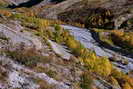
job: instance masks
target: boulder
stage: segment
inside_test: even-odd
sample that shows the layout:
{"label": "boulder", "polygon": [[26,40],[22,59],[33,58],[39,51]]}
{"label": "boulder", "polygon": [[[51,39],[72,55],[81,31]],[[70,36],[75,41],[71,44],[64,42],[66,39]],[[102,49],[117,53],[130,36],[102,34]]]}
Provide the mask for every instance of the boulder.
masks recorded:
{"label": "boulder", "polygon": [[50,43],[50,44],[52,48],[55,53],[63,58],[63,59],[70,60],[70,59],[72,55],[69,53],[67,52],[69,51],[64,48],[62,48],[64,47],[50,40],[47,41]]}

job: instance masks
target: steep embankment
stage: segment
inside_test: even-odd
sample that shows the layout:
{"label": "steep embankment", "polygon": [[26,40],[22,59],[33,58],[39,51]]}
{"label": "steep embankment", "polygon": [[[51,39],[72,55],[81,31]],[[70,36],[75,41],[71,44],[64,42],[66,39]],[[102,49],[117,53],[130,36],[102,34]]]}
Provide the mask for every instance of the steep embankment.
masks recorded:
{"label": "steep embankment", "polygon": [[67,8],[76,3],[81,1],[83,0],[68,0],[64,1],[58,4],[54,5],[51,7],[47,9],[45,9],[38,15],[45,18],[53,19],[57,19],[58,14],[65,11]]}
{"label": "steep embankment", "polygon": [[[24,89],[71,89],[75,86],[69,82],[75,79],[78,83],[82,71],[78,68],[77,72],[73,73],[73,74],[77,76],[73,76],[71,73],[71,70],[76,70],[72,68],[74,64],[75,66],[74,60],[73,62],[69,62],[69,59],[76,59],[74,58],[67,58],[68,62],[65,61],[65,60],[67,56],[65,56],[65,58],[60,55],[60,53],[64,52],[66,52],[62,55],[64,55],[68,52],[62,51],[60,52],[60,49],[65,49],[61,46],[58,47],[55,43],[51,41],[52,45],[54,45],[54,47],[59,53],[55,54],[56,51],[54,52],[47,42],[44,38],[34,34],[41,34],[39,33],[35,33],[33,29],[27,30],[26,31],[27,28],[21,25],[19,21],[18,20],[16,21],[12,19],[13,20],[4,20],[0,25],[0,63],[1,61],[0,68],[1,71],[0,76],[0,88],[5,89],[19,88]],[[44,37],[47,36],[43,34]],[[67,63],[69,63],[70,64],[68,66]],[[78,74],[78,72],[81,72],[81,73]],[[73,57],[72,54],[71,57]]]}
{"label": "steep embankment", "polygon": [[114,29],[114,28],[118,29],[122,23],[129,19],[133,17],[132,12],[133,5],[133,1],[131,0],[110,0],[112,1],[108,0],[93,0],[95,1],[89,0],[82,0],[84,1],[78,2],[76,3],[67,8],[68,9],[63,12],[58,14],[58,19],[61,19],[62,21],[71,22],[75,22],[84,23],[86,26],[91,27],[105,28],[108,29],[106,28],[110,29],[108,28]]}
{"label": "steep embankment", "polygon": [[[109,58],[113,58],[115,54],[115,59],[119,61],[117,62],[113,62],[113,64],[117,66],[119,68],[124,72],[128,72],[127,73],[132,70],[133,70],[133,59],[127,56],[124,56],[119,53],[121,52],[115,52],[115,50],[108,49],[105,47],[104,49],[104,46],[99,46],[101,45],[105,45],[103,44],[99,44],[93,37],[91,33],[92,32],[86,29],[78,28],[79,27],[69,26],[63,25],[64,28],[70,30],[71,34],[75,36],[74,37],[78,40],[83,44],[84,44],[85,47],[90,49],[94,51],[95,51],[96,55],[99,56],[105,57],[105,56]],[[126,64],[125,65],[124,60],[125,62],[128,61],[128,64]],[[94,33],[93,35],[95,35]]]}
{"label": "steep embankment", "polygon": [[[62,25],[67,23],[57,20],[51,20],[38,17],[40,13],[42,16],[46,9],[46,16],[52,18],[57,16],[60,12],[64,11],[69,10],[68,7],[76,7],[72,4],[78,4],[85,5],[85,3],[83,4],[77,0],[67,0],[57,4],[50,4],[45,7],[37,7],[40,5],[45,5],[47,2],[42,1],[42,2],[36,5],[35,4],[30,8],[23,7],[23,8],[8,9],[6,8],[0,8],[0,52],[0,88],[7,89],[17,88],[24,89],[30,89],[28,88],[35,89],[132,89],[133,87],[133,83],[132,85],[133,79],[132,75],[133,66],[132,68],[133,63],[132,58],[128,57],[129,56],[122,55],[115,51],[111,49],[106,48],[100,44],[98,42],[95,38],[96,35],[91,33],[91,30],[78,27],[83,25],[74,23],[71,24],[78,26]],[[91,9],[96,18],[95,23],[98,20],[100,15],[110,17],[110,11],[105,9],[101,8],[99,9]],[[104,1],[100,2],[99,1],[94,5],[98,5],[103,6]],[[79,9],[79,17],[83,16]],[[86,10],[90,10],[85,8],[85,13],[88,14]],[[37,11],[37,14],[34,14],[34,10]],[[97,12],[101,14],[96,15]],[[80,8],[83,10],[83,7]],[[99,25],[102,23],[98,23]]]}

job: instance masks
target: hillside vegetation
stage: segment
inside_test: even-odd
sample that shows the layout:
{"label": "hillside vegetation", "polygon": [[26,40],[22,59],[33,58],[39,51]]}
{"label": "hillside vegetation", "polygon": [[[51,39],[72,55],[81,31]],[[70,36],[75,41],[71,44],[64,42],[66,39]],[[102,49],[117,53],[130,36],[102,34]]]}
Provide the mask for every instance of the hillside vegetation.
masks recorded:
{"label": "hillside vegetation", "polygon": [[[25,4],[20,7],[15,5],[15,8],[9,8],[10,4],[12,0],[1,0],[0,3],[0,71],[1,69],[0,78],[0,86],[1,89],[64,89],[133,89],[133,77],[132,68],[128,71],[122,67],[115,64],[125,65],[132,64],[132,61],[124,59],[119,60],[115,57],[101,56],[97,55],[96,51],[88,48],[79,40],[75,38],[74,34],[71,33],[72,26],[85,30],[84,27],[88,28],[86,32],[92,33],[91,36],[98,35],[99,41],[110,46],[114,47],[118,47],[126,53],[133,53],[133,41],[132,22],[132,18],[125,19],[121,21],[117,20],[117,15],[121,15],[121,13],[117,13],[111,6],[114,0],[111,1],[107,0],[83,0],[75,2],[71,5],[67,5],[60,9],[57,9],[66,2],[71,0],[53,0],[53,2],[47,2],[47,5],[38,6],[34,4],[30,7],[25,7]],[[121,6],[129,3],[122,1],[116,4]],[[128,13],[131,14],[130,10],[125,10],[127,11],[122,11],[124,15]],[[65,29],[62,25],[70,27],[69,29]],[[53,14],[58,18],[55,18],[51,17]],[[52,13],[53,10],[60,12]],[[132,5],[130,4],[128,9],[130,9]],[[21,3],[26,3],[31,1],[27,1]],[[115,23],[118,22],[119,26]],[[98,4],[101,7],[97,7]],[[47,18],[48,15],[51,18]],[[107,6],[110,2],[109,7]],[[95,47],[96,43],[93,44]],[[41,5],[41,1],[39,4]],[[7,2],[10,1],[10,3]]]}

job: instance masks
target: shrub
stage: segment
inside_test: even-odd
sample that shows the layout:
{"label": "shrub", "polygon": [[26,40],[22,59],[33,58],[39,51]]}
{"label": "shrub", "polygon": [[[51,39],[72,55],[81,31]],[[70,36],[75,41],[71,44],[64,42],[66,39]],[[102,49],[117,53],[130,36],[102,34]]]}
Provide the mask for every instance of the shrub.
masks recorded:
{"label": "shrub", "polygon": [[116,79],[120,79],[123,75],[123,73],[122,72],[117,70],[116,68],[113,68],[111,73],[111,77],[112,76]]}
{"label": "shrub", "polygon": [[55,28],[54,36],[54,40],[58,43],[62,43],[63,42],[62,33],[63,35],[63,30],[62,29],[59,25],[55,24],[54,28]]}
{"label": "shrub", "polygon": [[2,15],[8,17],[12,16],[12,13],[8,10],[0,9],[0,15]]}
{"label": "shrub", "polygon": [[126,84],[123,84],[123,89],[132,89],[133,87],[131,87],[128,83],[124,83]]}
{"label": "shrub", "polygon": [[[111,37],[113,42],[117,45],[125,49],[129,49],[127,50],[132,51],[133,49],[133,34],[132,36],[133,32],[129,32],[119,31],[114,30],[112,33]],[[116,38],[118,39],[115,39]]]}
{"label": "shrub", "polygon": [[86,72],[82,74],[81,79],[81,84],[80,85],[82,89],[92,89],[92,87],[93,81],[92,76],[89,75],[89,73],[86,73]]}
{"label": "shrub", "polygon": [[113,15],[111,11],[107,9],[103,8],[97,8],[95,9],[94,9],[90,15],[88,17],[85,22],[85,26],[88,27],[102,28],[113,28],[113,22],[112,24],[111,20],[113,17]]}
{"label": "shrub", "polygon": [[120,87],[120,86],[118,82],[115,78],[111,76],[109,79],[109,84],[110,82],[113,86]]}
{"label": "shrub", "polygon": [[106,77],[110,75],[112,70],[112,66],[110,62],[107,58],[98,58],[93,54],[92,53],[89,59],[89,57],[85,59],[81,59],[83,58],[80,59],[84,61],[82,62],[84,62],[86,67],[89,69],[90,69],[94,72],[102,76],[106,76]]}
{"label": "shrub", "polygon": [[39,79],[34,79],[34,80],[38,85],[39,83],[40,88],[39,86],[39,89],[55,89],[55,85],[51,85],[46,82],[46,81]]}
{"label": "shrub", "polygon": [[[112,76],[114,77],[123,88],[124,89],[128,89],[128,87],[132,87],[131,88],[132,89],[133,88],[133,84],[132,81],[133,83],[133,78],[128,76],[129,75],[126,75],[120,71],[116,70],[118,69],[113,68],[111,75]],[[129,89],[130,89],[130,88],[129,88]]]}
{"label": "shrub", "polygon": [[[6,82],[6,78],[8,74],[6,71],[2,70],[2,66],[0,69],[1,73],[0,71],[0,81],[4,82],[5,80]],[[1,62],[1,64],[2,64],[2,63]]]}
{"label": "shrub", "polygon": [[133,89],[133,78],[128,76],[129,75],[123,75],[122,78],[122,80],[129,84],[131,88],[132,87]]}
{"label": "shrub", "polygon": [[40,63],[41,60],[45,60],[43,56],[39,55],[34,49],[28,49],[26,50],[18,50],[10,51],[6,51],[7,56],[11,57],[11,58],[21,64],[31,67],[35,67],[39,61]]}
{"label": "shrub", "polygon": [[66,45],[73,50],[74,48],[75,50],[78,46],[77,42],[75,40],[74,41],[72,37],[68,37],[66,41]]}
{"label": "shrub", "polygon": [[7,5],[8,4],[4,1],[6,0],[0,0],[0,8],[6,7]]}
{"label": "shrub", "polygon": [[57,24],[54,25],[56,31],[59,32],[62,30],[61,26],[60,26]]}
{"label": "shrub", "polygon": [[56,78],[54,77],[58,74],[54,71],[50,70],[46,72],[47,75],[52,78]]}

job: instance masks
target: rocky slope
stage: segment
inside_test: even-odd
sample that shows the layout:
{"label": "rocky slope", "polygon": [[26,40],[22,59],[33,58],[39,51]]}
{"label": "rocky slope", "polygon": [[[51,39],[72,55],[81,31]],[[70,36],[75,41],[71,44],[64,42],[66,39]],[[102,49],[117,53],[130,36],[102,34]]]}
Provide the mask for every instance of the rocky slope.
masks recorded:
{"label": "rocky slope", "polygon": [[[9,8],[5,7],[5,3],[1,3],[0,14],[0,78],[0,88],[3,89],[133,89],[133,59],[131,51],[124,48],[119,45],[113,43],[115,41],[110,38],[114,36],[114,34],[118,36],[120,40],[125,41],[124,36],[128,40],[127,47],[132,46],[132,40],[123,33],[129,34],[129,27],[124,28],[118,31],[116,30],[100,29],[101,23],[94,24],[95,29],[91,27],[91,22],[94,23],[94,20],[89,20],[90,24],[86,24],[85,20],[91,15],[97,16],[95,21],[99,21],[100,15],[110,17],[112,17],[110,20],[114,23],[116,23],[115,27],[118,29],[122,23],[132,18],[131,13],[133,12],[127,13],[124,12],[125,8],[126,10],[132,8],[132,4],[128,4],[133,1],[119,0],[89,0],[85,1],[79,0],[68,0],[58,3],[51,2],[48,0],[44,0],[33,4],[29,3],[34,1],[16,0],[6,0],[6,5],[8,6],[8,2],[12,3]],[[90,29],[83,28],[85,24]],[[114,16],[110,15],[110,8]],[[101,8],[97,10],[97,6],[100,6]],[[120,9],[124,6],[124,7],[124,11]],[[124,20],[120,18],[125,16]],[[118,33],[120,34],[115,34],[115,30]],[[116,13],[118,9],[120,12]],[[114,18],[119,18],[115,20],[114,22]],[[122,15],[120,17],[116,15]],[[62,21],[58,20],[61,18]],[[74,12],[70,14],[73,10]],[[106,25],[101,25],[104,27]]]}
{"label": "rocky slope", "polygon": [[[91,0],[83,0],[85,1],[81,1],[76,3],[71,6],[68,7],[67,10],[61,13],[58,13],[58,19],[60,19],[67,22],[69,21],[70,22],[77,22],[81,23],[86,24],[86,26],[92,27],[105,28],[110,29],[108,28],[115,29],[113,28],[118,29],[122,23],[129,19],[133,17],[132,15],[133,1],[131,0],[93,0],[95,1]],[[104,14],[105,13],[107,14]]]}
{"label": "rocky slope", "polygon": [[[57,56],[56,55],[49,47],[47,44],[40,40],[42,39],[37,37],[36,36],[29,32],[25,31],[21,32],[24,28],[17,22],[12,21],[8,24],[0,24],[0,40],[1,38],[0,45],[0,52],[1,50],[0,58],[1,66],[0,64],[1,74],[1,84],[0,88],[5,89],[13,89],[17,88],[24,89],[38,89],[36,88],[43,89],[71,89],[72,86],[71,85],[70,81],[71,81],[76,78],[78,79],[78,76],[79,75],[75,74],[77,77],[71,76],[72,69],[71,64],[67,65],[64,62],[63,64],[64,59]],[[42,56],[41,60],[43,61],[42,62],[38,60],[39,55]],[[59,81],[56,80],[50,77],[54,77],[57,76],[57,80],[59,77]],[[43,85],[44,82],[48,83],[48,85]],[[25,52],[27,51],[29,53],[23,54],[23,52]],[[43,84],[41,86],[38,84],[39,82]],[[60,48],[57,46],[56,50],[60,49],[61,47]],[[18,51],[20,54],[15,55]],[[47,74],[43,72],[47,70]],[[22,64],[25,64],[26,63],[27,67]],[[8,54],[10,56],[4,56]],[[19,59],[15,59],[18,57],[20,57]],[[33,66],[32,68],[27,66]],[[55,44],[52,45],[56,46]],[[67,55],[65,58],[68,57]],[[65,77],[62,79],[60,78]],[[66,53],[63,54],[66,55]],[[54,86],[54,88],[51,87]],[[31,59],[30,61],[29,58]],[[28,62],[28,61],[29,59],[29,63]],[[65,65],[67,66],[62,66]],[[32,53],[33,51],[33,55]],[[14,58],[13,56],[14,54]],[[38,54],[38,58],[37,56]]]}
{"label": "rocky slope", "polygon": [[30,1],[28,0],[2,0],[10,4],[18,5],[25,2]]}

